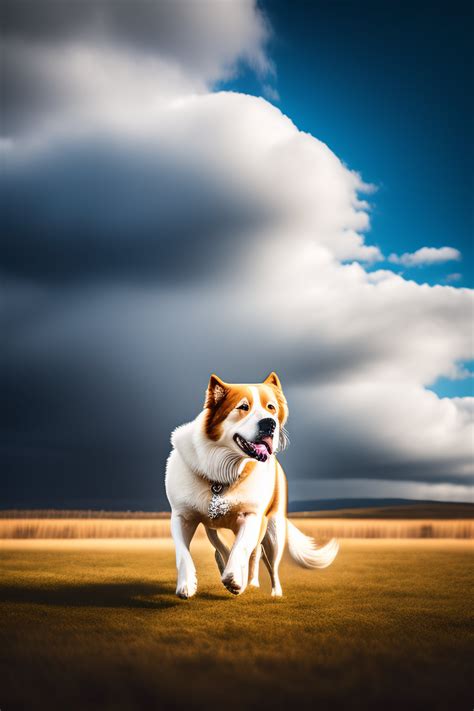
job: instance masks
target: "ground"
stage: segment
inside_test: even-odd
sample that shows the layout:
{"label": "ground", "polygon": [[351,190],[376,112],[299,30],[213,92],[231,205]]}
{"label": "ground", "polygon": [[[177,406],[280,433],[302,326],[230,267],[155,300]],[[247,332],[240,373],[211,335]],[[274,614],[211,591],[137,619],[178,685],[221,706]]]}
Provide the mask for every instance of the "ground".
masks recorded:
{"label": "ground", "polygon": [[0,670],[0,710],[22,709],[76,710],[195,709],[293,708],[304,709],[472,709],[474,696],[470,679],[473,639],[469,625],[473,588],[473,550],[472,541],[406,540],[344,540],[334,565],[323,571],[300,570],[285,560],[282,572],[284,599],[270,599],[266,571],[261,571],[262,588],[234,598],[221,586],[209,544],[197,540],[193,552],[200,577],[197,597],[184,602],[174,597],[175,574],[172,544],[169,540],[128,541],[2,541]]}

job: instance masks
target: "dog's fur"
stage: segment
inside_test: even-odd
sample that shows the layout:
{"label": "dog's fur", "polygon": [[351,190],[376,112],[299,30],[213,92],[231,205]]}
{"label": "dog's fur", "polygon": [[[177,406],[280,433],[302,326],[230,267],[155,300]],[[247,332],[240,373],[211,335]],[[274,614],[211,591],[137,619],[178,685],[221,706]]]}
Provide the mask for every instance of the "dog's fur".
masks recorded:
{"label": "dog's fur", "polygon": [[[215,555],[223,584],[233,594],[241,594],[248,585],[259,587],[259,563],[261,555],[270,574],[273,596],[282,596],[278,571],[286,540],[292,557],[302,566],[312,568],[325,568],[335,559],[339,544],[334,540],[318,549],[313,540],[300,532],[287,518],[287,484],[284,472],[275,455],[287,442],[284,426],[288,416],[288,407],[278,376],[272,372],[263,383],[254,385],[228,384],[213,374],[210,379],[203,410],[195,420],[176,429],[171,438],[173,448],[167,463],[166,491],[172,509],[171,528],[175,545],[178,576],[176,594],[183,599],[195,594],[197,587],[196,571],[189,549],[192,538],[199,523],[204,525],[209,539],[215,548]],[[230,551],[216,533],[219,528],[230,529],[236,536]],[[223,489],[214,499],[224,504],[217,514],[212,515],[212,484],[218,490],[221,484]]]}

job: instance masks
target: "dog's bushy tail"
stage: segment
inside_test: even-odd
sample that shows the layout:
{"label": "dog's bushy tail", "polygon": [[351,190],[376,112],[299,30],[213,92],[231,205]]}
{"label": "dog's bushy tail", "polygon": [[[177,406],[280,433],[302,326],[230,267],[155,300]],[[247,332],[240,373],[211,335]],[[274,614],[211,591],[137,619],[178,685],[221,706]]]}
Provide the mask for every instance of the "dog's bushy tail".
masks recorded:
{"label": "dog's bushy tail", "polygon": [[339,543],[335,538],[331,539],[328,543],[323,546],[319,547],[315,543],[314,539],[304,534],[287,519],[287,538],[289,551],[292,558],[301,566],[307,568],[324,568],[330,565],[337,555],[339,548]]}

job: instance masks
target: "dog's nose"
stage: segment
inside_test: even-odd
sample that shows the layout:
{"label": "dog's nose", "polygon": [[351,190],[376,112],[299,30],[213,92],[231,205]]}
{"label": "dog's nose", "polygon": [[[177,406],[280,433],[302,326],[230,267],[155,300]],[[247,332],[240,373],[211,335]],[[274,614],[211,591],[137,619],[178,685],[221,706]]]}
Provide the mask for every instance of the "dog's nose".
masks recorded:
{"label": "dog's nose", "polygon": [[262,435],[268,435],[273,436],[276,427],[276,423],[274,419],[270,418],[264,418],[258,422],[259,432]]}

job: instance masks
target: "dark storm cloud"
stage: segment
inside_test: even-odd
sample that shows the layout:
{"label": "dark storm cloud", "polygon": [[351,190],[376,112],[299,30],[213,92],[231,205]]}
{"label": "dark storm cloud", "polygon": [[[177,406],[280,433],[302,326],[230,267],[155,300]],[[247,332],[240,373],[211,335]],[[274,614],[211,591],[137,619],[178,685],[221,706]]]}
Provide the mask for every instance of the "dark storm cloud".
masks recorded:
{"label": "dark storm cloud", "polygon": [[[290,469],[299,480],[326,479],[365,479],[404,482],[433,483],[449,483],[467,486],[474,484],[474,476],[457,473],[465,463],[465,457],[452,455],[447,459],[442,459],[436,455],[426,455],[421,459],[415,456],[409,456],[406,452],[389,450],[384,440],[378,440],[360,432],[357,422],[345,420],[335,421],[333,417],[325,417],[324,409],[320,412],[317,421],[305,417],[304,409],[294,402],[293,411],[297,425],[291,432],[291,440],[292,448],[286,453]],[[302,457],[297,452],[307,451],[309,442],[311,451],[314,455]]]}
{"label": "dark storm cloud", "polygon": [[76,354],[71,351],[66,358],[53,355],[46,361],[16,363],[2,369],[1,385],[6,422],[2,424],[0,448],[3,476],[2,506],[55,506],[59,507],[96,506],[127,508],[131,507],[159,509],[165,506],[163,487],[163,471],[168,444],[162,428],[172,429],[174,410],[166,410],[166,397],[155,399],[154,407],[137,383],[134,393],[129,383],[120,380],[98,363],[87,362],[87,353],[84,349]]}
{"label": "dark storm cloud", "polygon": [[[59,286],[30,289],[11,283],[10,307],[17,303],[15,329],[9,332],[8,347],[2,351],[0,386],[3,394],[2,459],[7,478],[3,505],[138,507],[156,509],[166,506],[163,487],[164,466],[169,450],[169,434],[176,425],[193,418],[201,409],[208,376],[213,370],[229,381],[259,381],[273,368],[280,373],[289,401],[291,446],[282,458],[291,480],[326,478],[365,478],[413,481],[468,483],[468,478],[454,475],[447,464],[425,457],[421,462],[388,452],[383,444],[364,435],[359,422],[338,419],[338,410],[328,411],[323,399],[315,406],[290,384],[299,373],[299,347],[285,348],[285,333],[270,335],[263,339],[252,339],[252,327],[223,322],[223,313],[213,300],[183,288],[169,292],[149,286],[123,287],[103,284],[92,288]],[[320,364],[320,384],[355,371],[341,356],[337,375],[328,355]]]}
{"label": "dark storm cloud", "polygon": [[[153,307],[147,306],[147,295],[141,291],[134,309],[130,293],[114,293],[104,288],[89,294],[82,288],[49,287],[38,294],[33,291],[28,299],[19,285],[16,290],[17,304],[15,327],[1,330],[8,338],[0,356],[0,387],[3,405],[0,420],[0,456],[2,464],[2,506],[26,506],[146,508],[157,509],[166,507],[163,484],[164,466],[169,447],[169,434],[184,413],[191,418],[202,405],[205,385],[193,389],[190,382],[195,375],[193,354],[184,348],[177,323],[172,334],[174,314],[167,315],[166,298],[153,300]],[[15,301],[14,286],[10,285],[10,308]]]}
{"label": "dark storm cloud", "polygon": [[176,290],[172,296],[151,286],[127,288],[108,285],[93,288],[57,286],[31,292],[28,299],[21,284],[15,289],[11,283],[10,309],[16,304],[15,329],[9,329],[7,347],[0,356],[0,386],[3,396],[0,449],[6,479],[2,500],[3,505],[135,507],[157,509],[166,507],[163,484],[165,463],[169,450],[169,434],[181,421],[193,419],[202,408],[209,372],[217,370],[230,380],[256,380],[265,378],[274,362],[269,352],[255,347],[250,354],[245,347],[245,332],[236,329],[223,333],[222,316],[210,300]]}
{"label": "dark storm cloud", "polygon": [[273,218],[270,212],[245,189],[230,191],[228,185],[198,164],[194,166],[178,155],[169,155],[164,146],[117,143],[104,136],[63,144],[41,151],[27,160],[5,158],[0,180],[2,199],[1,218],[4,234],[2,242],[2,269],[12,276],[52,282],[113,278],[126,280],[157,279],[161,282],[198,278],[217,270],[219,264],[242,247],[245,236]]}

